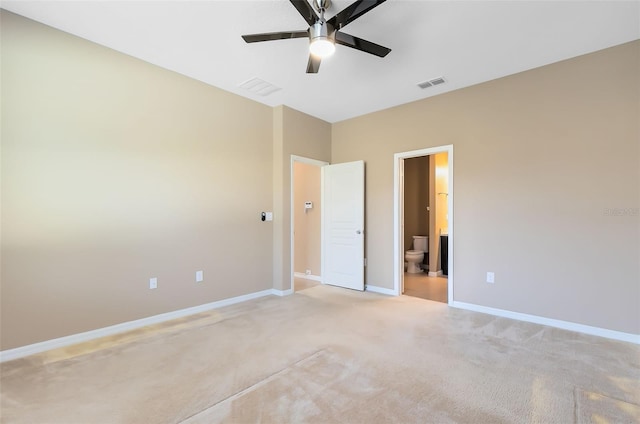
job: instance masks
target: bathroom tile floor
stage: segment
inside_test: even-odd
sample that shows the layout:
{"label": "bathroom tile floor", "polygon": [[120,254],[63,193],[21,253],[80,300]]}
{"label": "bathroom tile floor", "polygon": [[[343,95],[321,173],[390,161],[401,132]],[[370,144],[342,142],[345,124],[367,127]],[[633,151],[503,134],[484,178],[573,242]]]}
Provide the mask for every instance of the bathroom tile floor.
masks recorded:
{"label": "bathroom tile floor", "polygon": [[[414,274],[404,273],[404,280],[405,290],[403,294],[409,296],[440,302],[447,303],[448,299],[448,281],[446,276],[442,277],[429,277],[427,273]],[[297,277],[294,280],[294,290],[296,293],[322,284],[319,282]]]}
{"label": "bathroom tile floor", "polygon": [[416,274],[404,273],[404,286],[405,290],[403,294],[409,296],[440,302],[447,303],[448,299],[448,281],[446,276],[440,277],[430,277],[425,273]]}

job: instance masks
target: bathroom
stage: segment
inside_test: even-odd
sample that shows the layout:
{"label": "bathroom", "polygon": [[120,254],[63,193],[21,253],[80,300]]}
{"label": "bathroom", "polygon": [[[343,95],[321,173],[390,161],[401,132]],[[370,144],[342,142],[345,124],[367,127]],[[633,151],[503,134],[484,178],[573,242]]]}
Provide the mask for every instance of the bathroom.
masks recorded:
{"label": "bathroom", "polygon": [[404,239],[405,253],[404,294],[425,299],[447,303],[448,298],[448,289],[447,280],[449,259],[447,254],[448,236],[448,153],[444,152],[426,156],[404,159]]}

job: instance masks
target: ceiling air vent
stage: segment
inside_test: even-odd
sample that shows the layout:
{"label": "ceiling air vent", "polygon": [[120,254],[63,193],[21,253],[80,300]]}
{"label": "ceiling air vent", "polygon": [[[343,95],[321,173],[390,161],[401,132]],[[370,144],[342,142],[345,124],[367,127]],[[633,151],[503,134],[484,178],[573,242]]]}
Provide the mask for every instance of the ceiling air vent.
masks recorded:
{"label": "ceiling air vent", "polygon": [[439,77],[426,81],[422,82],[416,85],[422,89],[442,84],[446,82],[444,78],[443,77]]}
{"label": "ceiling air vent", "polygon": [[262,96],[266,96],[271,94],[282,89],[268,82],[258,78],[254,77],[240,84],[239,83],[239,87],[244,89],[254,94]]}

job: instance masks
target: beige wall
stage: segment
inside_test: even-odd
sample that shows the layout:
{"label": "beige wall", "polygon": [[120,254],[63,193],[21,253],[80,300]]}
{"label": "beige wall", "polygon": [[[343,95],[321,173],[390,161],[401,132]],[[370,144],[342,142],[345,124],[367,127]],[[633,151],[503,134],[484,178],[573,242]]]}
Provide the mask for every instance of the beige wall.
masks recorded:
{"label": "beige wall", "polygon": [[[290,288],[290,158],[292,154],[326,161],[330,160],[330,124],[285,107],[270,108],[6,12],[2,10],[2,336],[2,350],[271,288]],[[261,211],[274,211],[274,222],[260,222]],[[205,283],[193,283],[196,270],[204,270]],[[148,290],[148,278],[157,276],[159,289]]]}
{"label": "beige wall", "polygon": [[[295,161],[294,166],[294,201],[293,205],[294,217],[294,271],[303,274],[309,269],[311,275],[321,276],[321,193],[321,167],[306,163]],[[305,201],[311,201],[314,206],[310,209],[304,209]]]}
{"label": "beige wall", "polygon": [[274,107],[274,164],[273,169],[274,195],[274,216],[273,253],[274,259],[273,276],[274,288],[281,290],[287,290],[292,288],[291,259],[291,215],[290,211],[291,197],[291,156],[295,155],[315,160],[329,162],[331,154],[331,124],[284,106]]}
{"label": "beige wall", "polygon": [[[632,213],[617,217],[606,213],[611,209],[638,210],[640,199],[640,109],[640,41],[638,41],[471,87],[332,125],[332,161],[336,163],[362,159],[366,161],[367,283],[382,287],[393,288],[393,153],[453,143],[454,199],[454,262],[454,300],[636,334],[640,333],[640,216]],[[485,283],[486,271],[495,271],[495,285]]]}
{"label": "beige wall", "polygon": [[414,249],[412,236],[416,235],[429,235],[429,212],[426,210],[429,205],[429,156],[412,158],[404,160],[404,251]]}
{"label": "beige wall", "polygon": [[[447,144],[455,145],[455,262],[455,300],[640,334],[640,226],[637,212],[640,201],[639,149],[640,41],[396,108],[332,125],[284,106],[270,108],[2,11],[2,84],[1,175],[2,193],[1,346],[2,350],[274,287],[290,289],[290,157],[296,155],[334,163],[363,159],[367,162],[367,282],[387,289],[393,285],[393,153]],[[273,209],[274,222],[260,222],[259,213]],[[496,272],[496,284],[484,284],[485,271]],[[205,271],[205,283],[193,283],[195,270]],[[159,289],[148,290],[148,278],[159,277]]]}
{"label": "beige wall", "polygon": [[[272,225],[259,221],[260,211],[272,209],[272,109],[3,11],[2,16],[2,305],[2,350],[271,288],[272,284]],[[194,272],[204,270],[205,283],[194,283]],[[149,277],[159,278],[156,291],[148,288]]]}

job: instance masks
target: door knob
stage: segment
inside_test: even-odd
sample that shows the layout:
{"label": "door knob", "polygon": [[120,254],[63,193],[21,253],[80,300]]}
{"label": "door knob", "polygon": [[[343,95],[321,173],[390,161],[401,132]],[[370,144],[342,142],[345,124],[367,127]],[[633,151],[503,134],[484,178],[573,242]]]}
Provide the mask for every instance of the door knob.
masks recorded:
{"label": "door knob", "polygon": [[356,234],[361,234],[361,230],[356,230]]}

